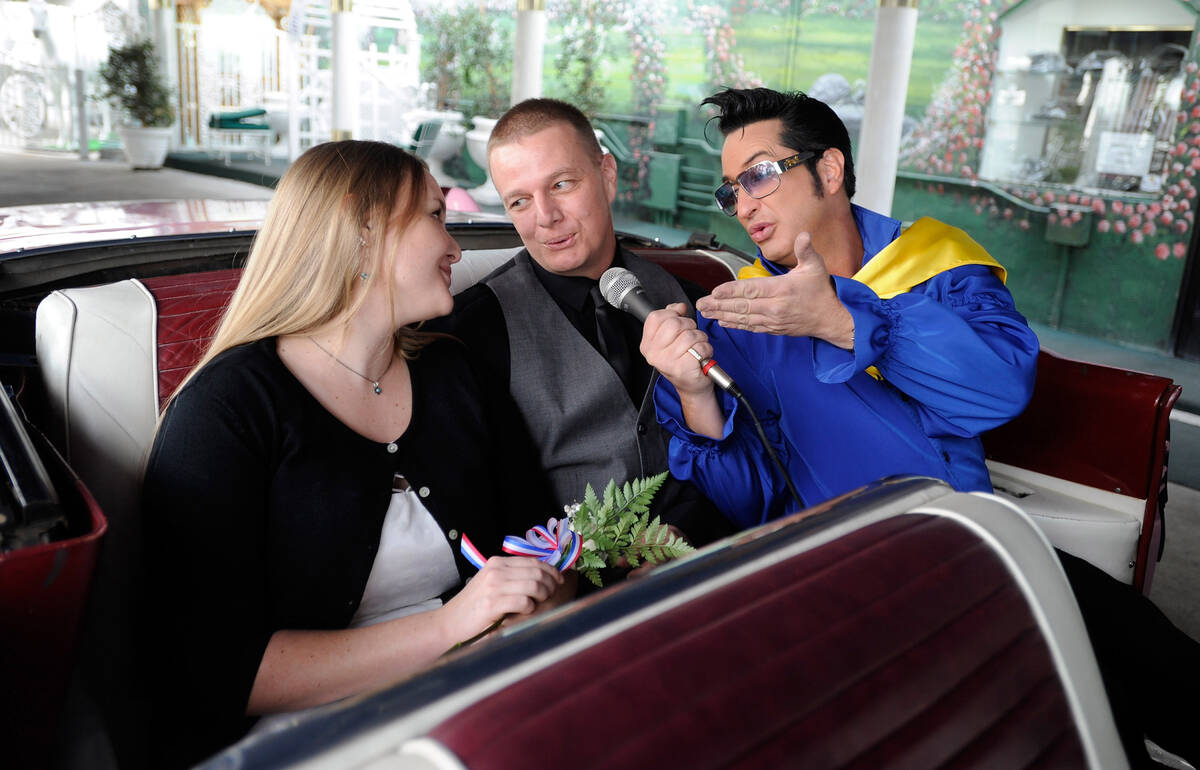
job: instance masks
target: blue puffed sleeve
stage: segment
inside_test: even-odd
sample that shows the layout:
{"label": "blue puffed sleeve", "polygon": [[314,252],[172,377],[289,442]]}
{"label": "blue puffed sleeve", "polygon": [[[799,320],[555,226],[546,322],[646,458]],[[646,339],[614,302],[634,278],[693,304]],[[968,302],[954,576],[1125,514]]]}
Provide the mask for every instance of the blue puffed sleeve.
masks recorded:
{"label": "blue puffed sleeve", "polygon": [[[782,515],[788,500],[785,484],[767,461],[753,427],[734,398],[720,389],[715,390],[725,417],[721,439],[694,433],[686,424],[677,391],[665,377],[659,377],[654,392],[655,406],[659,421],[671,436],[669,444],[669,469],[676,478],[693,481],[731,521],[743,528],[755,526]],[[788,453],[780,434],[778,410],[759,406],[759,416],[769,440],[780,455],[781,463],[788,464]],[[774,399],[739,366],[734,366],[735,378],[744,391],[754,393],[752,400],[757,404],[769,403]],[[723,356],[723,367],[728,356]]]}
{"label": "blue puffed sleeve", "polygon": [[1039,345],[1036,335],[1016,309],[1008,289],[986,266],[968,265],[949,270],[892,299],[882,300],[863,283],[847,278],[834,278],[837,295],[850,312],[855,323],[855,348],[849,352],[818,339],[812,342],[814,375],[824,383],[842,382],[874,365],[887,382],[914,400],[923,427],[930,436],[975,436],[1020,414],[1032,395]]}

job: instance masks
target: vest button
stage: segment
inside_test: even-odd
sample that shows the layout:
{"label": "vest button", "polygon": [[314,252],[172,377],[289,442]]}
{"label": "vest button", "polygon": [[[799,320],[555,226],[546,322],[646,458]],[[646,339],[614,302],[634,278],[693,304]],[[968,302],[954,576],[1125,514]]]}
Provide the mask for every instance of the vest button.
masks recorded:
{"label": "vest button", "polygon": [[448,533],[449,540],[457,540],[459,532],[455,529],[451,529]]}
{"label": "vest button", "polygon": [[387,452],[393,454],[398,451],[398,445],[395,443],[389,443],[386,447]]}
{"label": "vest button", "polygon": [[636,430],[639,435],[644,435],[647,430],[646,424],[639,422],[636,427]]}
{"label": "vest button", "polygon": [[430,489],[426,486],[422,486],[418,491],[418,493],[421,498],[427,498],[430,494]]}

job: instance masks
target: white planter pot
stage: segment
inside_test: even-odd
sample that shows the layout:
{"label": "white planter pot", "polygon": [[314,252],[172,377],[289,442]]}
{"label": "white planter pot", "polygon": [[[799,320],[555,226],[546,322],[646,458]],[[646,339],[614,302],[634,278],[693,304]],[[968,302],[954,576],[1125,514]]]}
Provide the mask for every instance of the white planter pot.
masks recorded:
{"label": "white planter pot", "polygon": [[161,169],[167,153],[172,129],[168,127],[131,127],[123,126],[118,128],[118,133],[121,139],[125,156],[135,169]]}

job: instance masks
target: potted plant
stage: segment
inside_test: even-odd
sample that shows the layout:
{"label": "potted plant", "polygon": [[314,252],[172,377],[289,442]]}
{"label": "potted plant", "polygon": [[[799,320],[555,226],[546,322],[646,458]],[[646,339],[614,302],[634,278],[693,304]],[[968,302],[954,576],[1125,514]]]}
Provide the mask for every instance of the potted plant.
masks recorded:
{"label": "potted plant", "polygon": [[162,79],[153,44],[149,39],[110,49],[107,62],[101,67],[100,74],[105,86],[104,97],[113,102],[124,115],[125,121],[118,129],[126,157],[134,168],[160,168],[165,160],[170,137],[170,127],[175,119],[175,112],[171,102],[171,91]]}

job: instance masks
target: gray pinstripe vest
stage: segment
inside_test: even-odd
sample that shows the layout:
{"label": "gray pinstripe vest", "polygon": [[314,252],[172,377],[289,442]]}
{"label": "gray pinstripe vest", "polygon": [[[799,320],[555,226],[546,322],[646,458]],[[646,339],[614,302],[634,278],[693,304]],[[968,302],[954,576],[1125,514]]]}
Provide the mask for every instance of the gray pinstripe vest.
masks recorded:
{"label": "gray pinstripe vest", "polygon": [[[546,292],[532,270],[529,253],[523,250],[507,265],[485,280],[500,302],[506,324],[510,350],[510,391],[527,423],[560,505],[581,500],[588,482],[600,496],[610,478],[619,482],[667,470],[666,433],[656,423],[652,395],[657,372],[637,409],[614,370],[564,316],[553,298]],[[690,304],[678,283],[663,269],[622,250],[625,266],[638,277],[651,300],[660,307],[674,301]]]}

